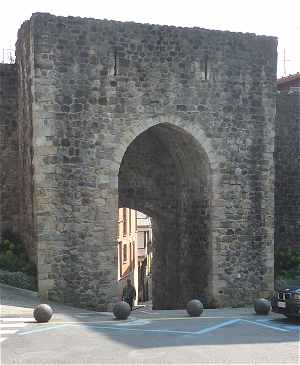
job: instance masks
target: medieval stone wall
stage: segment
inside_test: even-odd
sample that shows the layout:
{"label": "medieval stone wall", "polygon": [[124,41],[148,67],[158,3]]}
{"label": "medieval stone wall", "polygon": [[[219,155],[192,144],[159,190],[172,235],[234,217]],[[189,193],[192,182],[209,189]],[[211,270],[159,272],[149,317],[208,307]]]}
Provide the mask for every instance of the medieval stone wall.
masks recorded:
{"label": "medieval stone wall", "polygon": [[0,230],[0,234],[8,230],[8,231],[18,234],[19,195],[18,182],[18,141],[17,118],[17,73],[15,64],[0,64]]}
{"label": "medieval stone wall", "polygon": [[280,92],[277,97],[277,109],[275,127],[275,148],[274,152],[275,172],[275,237],[274,235],[275,247],[280,248],[291,247],[300,248],[300,161],[299,157],[300,153],[300,97],[299,93],[289,94],[286,92]]}
{"label": "medieval stone wall", "polygon": [[[18,182],[20,194],[19,199],[19,234],[27,249],[28,254],[32,261],[37,262],[37,250],[34,226],[33,195],[34,191],[33,180],[34,169],[33,162],[33,129],[32,125],[33,115],[33,100],[34,86],[33,61],[32,42],[30,30],[30,22],[26,21],[18,33],[18,40],[16,46],[16,61],[17,67],[18,89],[17,101],[18,103],[18,111],[17,115],[18,125],[19,164],[19,177]],[[38,170],[38,166],[34,167]]]}
{"label": "medieval stone wall", "polygon": [[[32,68],[27,78],[25,96],[32,92],[33,190],[33,213],[38,251],[39,288],[42,295],[80,305],[104,309],[116,299],[117,263],[116,251],[119,168],[127,148],[140,134],[157,125],[171,125],[193,137],[205,152],[209,173],[205,172],[210,188],[210,196],[202,201],[202,214],[197,207],[193,223],[188,232],[195,230],[202,217],[209,216],[208,228],[203,228],[209,237],[207,248],[210,257],[209,296],[221,305],[240,304],[251,301],[255,296],[271,292],[273,288],[273,161],[276,69],[276,40],[272,38],[245,34],[118,22],[89,19],[56,17],[48,14],[35,14],[19,34],[19,60],[30,54],[28,63],[18,64],[22,68]],[[196,191],[196,186],[186,175],[187,191]],[[175,164],[180,159],[175,149],[172,156]],[[189,215],[193,210],[189,203],[184,209]],[[24,121],[30,121],[30,109]]]}

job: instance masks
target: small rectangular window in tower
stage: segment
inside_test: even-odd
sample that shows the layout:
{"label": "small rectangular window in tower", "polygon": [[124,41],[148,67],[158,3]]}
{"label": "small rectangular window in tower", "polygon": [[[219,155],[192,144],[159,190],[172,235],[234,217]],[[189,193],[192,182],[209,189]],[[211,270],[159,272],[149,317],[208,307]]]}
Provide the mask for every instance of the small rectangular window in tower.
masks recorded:
{"label": "small rectangular window in tower", "polygon": [[204,80],[207,81],[209,77],[208,68],[208,57],[209,56],[205,55],[204,62]]}
{"label": "small rectangular window in tower", "polygon": [[117,52],[115,49],[114,54],[114,76],[117,76]]}

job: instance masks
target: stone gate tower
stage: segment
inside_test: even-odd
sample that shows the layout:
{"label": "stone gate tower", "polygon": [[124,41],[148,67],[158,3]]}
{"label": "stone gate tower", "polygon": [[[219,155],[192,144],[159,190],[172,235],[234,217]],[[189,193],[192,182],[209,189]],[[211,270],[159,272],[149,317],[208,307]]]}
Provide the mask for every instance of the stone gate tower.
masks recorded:
{"label": "stone gate tower", "polygon": [[[276,74],[276,39],[269,37],[246,34],[89,19],[56,17],[49,14],[36,13],[22,25],[18,35],[16,74],[17,116],[16,131],[18,152],[13,155],[18,166],[17,190],[20,196],[18,210],[11,218],[11,224],[21,235],[38,267],[39,290],[41,295],[64,302],[104,309],[116,300],[117,262],[116,244],[118,207],[126,206],[144,212],[152,217],[154,242],[153,285],[153,303],[155,308],[183,307],[188,299],[199,297],[217,306],[248,303],[255,297],[273,291],[273,156]],[[7,129],[1,128],[2,138]]]}

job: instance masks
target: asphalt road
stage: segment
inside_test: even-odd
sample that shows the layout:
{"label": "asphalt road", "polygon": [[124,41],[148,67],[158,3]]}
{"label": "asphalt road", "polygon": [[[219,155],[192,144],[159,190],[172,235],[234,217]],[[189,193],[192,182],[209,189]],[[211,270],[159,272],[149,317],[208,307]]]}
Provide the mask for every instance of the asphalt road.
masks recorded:
{"label": "asphalt road", "polygon": [[[134,311],[127,321],[116,321],[111,313],[96,313],[65,306],[54,305],[55,313],[50,322],[46,324],[33,323],[32,310],[39,298],[31,298],[26,303],[26,294],[22,293],[17,295],[6,289],[6,297],[2,289],[1,298],[7,298],[2,307],[0,327],[2,333],[1,344],[2,348],[1,357],[1,364],[120,364],[137,363],[141,364],[182,363],[223,364],[300,364],[300,323],[289,321],[280,315],[256,316],[251,308],[205,310],[200,318],[191,318],[183,311],[153,311],[149,308],[141,308]],[[22,305],[18,306],[18,298],[22,298]]]}

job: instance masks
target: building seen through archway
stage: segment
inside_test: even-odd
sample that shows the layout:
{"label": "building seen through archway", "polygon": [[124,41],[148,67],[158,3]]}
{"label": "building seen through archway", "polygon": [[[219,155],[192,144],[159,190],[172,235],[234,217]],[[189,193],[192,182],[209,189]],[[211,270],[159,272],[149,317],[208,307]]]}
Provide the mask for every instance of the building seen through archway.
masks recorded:
{"label": "building seen through archway", "polygon": [[120,296],[128,278],[132,281],[137,293],[135,304],[139,304],[152,300],[152,233],[151,218],[140,212],[132,209],[123,207],[124,208],[119,208],[118,223],[118,273],[119,295]]}

